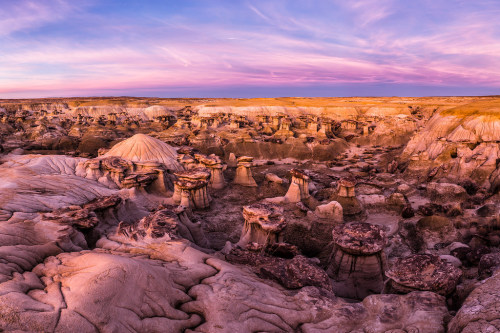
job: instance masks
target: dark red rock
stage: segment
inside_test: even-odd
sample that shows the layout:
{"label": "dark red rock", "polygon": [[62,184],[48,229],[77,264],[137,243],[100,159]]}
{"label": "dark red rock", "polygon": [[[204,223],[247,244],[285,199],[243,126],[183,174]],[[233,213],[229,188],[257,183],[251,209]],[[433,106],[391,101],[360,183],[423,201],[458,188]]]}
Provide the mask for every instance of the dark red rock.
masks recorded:
{"label": "dark red rock", "polygon": [[259,269],[262,276],[273,279],[277,281],[288,289],[298,289],[307,286],[314,286],[325,289],[329,291],[332,291],[331,281],[325,271],[316,266],[310,259],[299,255],[290,260],[286,260],[279,265],[272,264],[263,266]]}
{"label": "dark red rock", "polygon": [[494,272],[500,268],[500,253],[487,253],[489,254],[484,254],[481,258],[479,262],[478,269],[478,274],[481,279],[484,279],[491,276]]}
{"label": "dark red rock", "polygon": [[412,205],[406,205],[401,214],[403,218],[407,219],[408,218],[414,217],[415,215],[414,209],[410,206]]}
{"label": "dark red rock", "polygon": [[427,204],[419,206],[418,209],[419,213],[420,213],[425,216],[430,216],[434,215],[438,213],[442,213],[444,212],[444,208],[441,205],[433,203],[427,203]]}
{"label": "dark red rock", "polygon": [[99,222],[99,220],[94,212],[88,209],[78,207],[71,207],[59,209],[51,212],[43,214],[43,219],[51,221],[57,223],[70,225],[85,229],[94,228]]}
{"label": "dark red rock", "polygon": [[169,239],[177,239],[181,238],[178,233],[178,226],[179,220],[175,211],[168,209],[164,209],[152,213],[135,223],[127,225],[120,221],[117,231],[117,234],[121,234],[129,238],[137,241],[141,238],[148,236],[154,239],[162,238],[166,236]]}
{"label": "dark red rock", "polygon": [[312,260],[304,256],[298,255],[291,259],[280,258],[261,253],[235,248],[226,256],[226,260],[230,262],[250,266],[259,275],[265,278],[274,280],[289,289],[298,289],[307,286],[313,286],[332,291],[331,281],[325,271],[315,265]]}
{"label": "dark red rock", "polygon": [[391,285],[394,290],[398,292],[408,292],[417,290],[424,291],[431,291],[443,295],[447,295],[454,291],[459,280],[462,275],[462,271],[441,259],[437,256],[428,254],[411,255],[405,258],[401,258],[396,261],[391,269],[386,272],[387,277],[391,278]]}
{"label": "dark red rock", "polygon": [[121,203],[122,199],[117,195],[111,195],[113,196],[101,197],[103,198],[98,198],[84,205],[83,208],[85,208],[94,211],[101,211],[109,208],[114,207],[120,203]]}
{"label": "dark red rock", "polygon": [[354,255],[369,255],[380,252],[382,251],[386,244],[386,240],[385,233],[379,226],[367,223],[356,222],[354,223],[343,224],[335,227],[332,232],[333,242],[345,252]]}
{"label": "dark red rock", "polygon": [[466,258],[469,263],[473,265],[475,265],[479,264],[481,258],[485,255],[489,253],[491,253],[491,251],[488,247],[484,246],[480,246],[474,247],[470,252],[466,254]]}

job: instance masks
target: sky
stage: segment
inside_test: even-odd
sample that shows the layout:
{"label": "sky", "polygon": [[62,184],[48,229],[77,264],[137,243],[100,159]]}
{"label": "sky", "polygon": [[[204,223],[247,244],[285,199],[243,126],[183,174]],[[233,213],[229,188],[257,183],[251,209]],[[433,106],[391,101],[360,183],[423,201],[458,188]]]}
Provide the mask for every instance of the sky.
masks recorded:
{"label": "sky", "polygon": [[224,0],[0,0],[0,98],[20,98],[86,96],[211,97],[365,96],[500,95],[500,0]]}

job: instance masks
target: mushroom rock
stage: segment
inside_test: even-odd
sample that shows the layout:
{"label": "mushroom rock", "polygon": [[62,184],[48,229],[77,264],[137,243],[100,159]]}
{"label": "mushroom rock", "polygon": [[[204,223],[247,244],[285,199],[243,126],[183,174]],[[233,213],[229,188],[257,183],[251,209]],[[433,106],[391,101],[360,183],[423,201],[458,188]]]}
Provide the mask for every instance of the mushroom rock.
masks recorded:
{"label": "mushroom rock", "polygon": [[228,161],[227,163],[228,167],[237,167],[237,161],[236,157],[234,153],[230,153],[229,156]]}
{"label": "mushroom rock", "polygon": [[309,193],[309,188],[310,178],[301,170],[296,169],[292,169],[290,172],[292,176],[292,178],[289,189],[285,196],[286,201],[294,203],[306,199],[310,196]]}
{"label": "mushroom rock", "polygon": [[224,167],[221,160],[217,155],[211,155],[207,157],[200,156],[199,160],[201,164],[203,164],[206,168],[210,170],[210,174],[211,174],[209,183],[209,187],[215,189],[221,189],[225,187],[225,182],[223,173]]}
{"label": "mushroom rock", "polygon": [[354,179],[344,178],[338,182],[338,194],[340,197],[349,198],[355,197],[355,186],[356,184]]}
{"label": "mushroom rock", "polygon": [[386,272],[386,276],[390,279],[390,288],[399,293],[406,293],[418,290],[423,291],[431,291],[444,296],[451,294],[455,289],[459,279],[462,275],[462,271],[451,264],[445,261],[438,256],[429,254],[415,254],[407,257],[397,259],[392,268]]}
{"label": "mushroom rock", "polygon": [[[82,163],[82,168],[83,166],[84,174],[80,174],[85,178],[89,179],[96,180],[100,179],[103,175],[103,173],[101,170],[101,161],[97,159],[92,159]],[[78,175],[78,170],[77,173]]]}
{"label": "mushroom rock", "polygon": [[179,188],[179,192],[181,193],[181,197],[179,202],[181,206],[184,206],[188,208],[203,209],[209,207],[210,203],[210,199],[207,191],[208,181],[204,180],[188,180],[182,179],[175,182],[175,186]]}
{"label": "mushroom rock", "polygon": [[345,215],[351,216],[359,214],[363,211],[360,203],[355,194],[355,189],[356,181],[351,178],[343,178],[338,182],[337,187],[337,193],[332,199],[338,202],[342,205],[344,214]]}
{"label": "mushroom rock", "polygon": [[[121,186],[122,182],[124,179],[127,173],[134,170],[134,166],[132,162],[118,157],[111,156],[97,159],[100,163],[100,169],[102,172],[102,176],[115,183],[116,185]],[[103,182],[102,179],[98,181]]]}
{"label": "mushroom rock", "polygon": [[112,147],[104,156],[117,156],[135,162],[157,162],[161,163],[171,170],[176,171],[182,170],[182,166],[177,160],[177,153],[175,149],[169,145],[155,138],[142,134],[137,134],[121,142]]}
{"label": "mushroom rock", "polygon": [[151,184],[157,179],[157,175],[156,173],[148,172],[133,172],[126,176],[123,180],[121,184],[123,188],[145,188]]}
{"label": "mushroom rock", "polygon": [[207,188],[210,177],[210,171],[206,168],[197,168],[175,173],[174,174],[179,179],[174,182],[174,193],[172,198],[175,204],[180,204],[184,194],[184,206],[199,209],[203,209],[209,207],[210,199]]}
{"label": "mushroom rock", "polygon": [[147,188],[148,192],[170,195],[173,188],[172,180],[170,175],[164,164],[158,162],[150,161],[141,162],[139,161],[135,162],[114,156],[106,156],[79,163],[77,170],[77,174],[89,179],[94,179],[110,187],[127,188]]}
{"label": "mushroom rock", "polygon": [[182,155],[182,157],[178,158],[178,160],[186,170],[190,169],[195,168],[199,165],[198,164],[195,158],[191,155]]}
{"label": "mushroom rock", "polygon": [[148,174],[153,174],[156,176],[151,184],[147,189],[153,193],[161,193],[167,196],[172,195],[173,185],[173,178],[168,169],[162,164],[158,162],[150,162],[134,162],[134,167],[137,172]]}
{"label": "mushroom rock", "polygon": [[374,293],[379,293],[383,290],[385,277],[384,273],[386,264],[386,257],[383,250],[386,245],[386,237],[384,231],[378,226],[367,223],[355,222],[336,226],[332,231],[334,247],[330,260],[327,272],[336,282],[334,282],[334,290],[339,296],[360,299]]}
{"label": "mushroom rock", "polygon": [[253,165],[253,157],[243,156],[237,159],[238,163],[237,164],[236,174],[233,182],[238,185],[250,187],[258,187],[252,175],[251,168]]}
{"label": "mushroom rock", "polygon": [[238,243],[239,246],[245,248],[252,243],[256,243],[258,247],[265,247],[272,244],[282,242],[283,237],[282,232],[286,225],[285,219],[283,215],[283,208],[275,204],[269,203],[258,203],[243,207],[243,216],[245,220],[240,239]]}

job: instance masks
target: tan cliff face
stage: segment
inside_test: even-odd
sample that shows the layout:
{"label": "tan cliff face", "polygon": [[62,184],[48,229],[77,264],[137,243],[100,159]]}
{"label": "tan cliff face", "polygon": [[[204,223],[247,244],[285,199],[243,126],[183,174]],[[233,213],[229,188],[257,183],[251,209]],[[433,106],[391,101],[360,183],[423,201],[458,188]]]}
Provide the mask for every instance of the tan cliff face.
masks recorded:
{"label": "tan cliff face", "polygon": [[408,143],[401,156],[402,160],[410,160],[409,169],[414,171],[427,172],[434,168],[439,168],[435,177],[446,177],[451,179],[472,178],[488,185],[496,180],[492,178],[499,166],[500,152],[500,100],[491,101],[481,101],[472,103],[436,113],[427,123],[424,128],[416,133]]}

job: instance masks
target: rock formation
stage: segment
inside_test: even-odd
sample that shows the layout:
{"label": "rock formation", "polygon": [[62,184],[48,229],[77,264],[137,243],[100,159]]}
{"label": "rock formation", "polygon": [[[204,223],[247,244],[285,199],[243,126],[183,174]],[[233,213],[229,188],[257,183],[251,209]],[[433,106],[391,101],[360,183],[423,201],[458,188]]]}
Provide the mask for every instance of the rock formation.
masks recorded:
{"label": "rock formation", "polygon": [[383,289],[385,277],[384,273],[386,265],[386,257],[383,251],[387,241],[384,233],[380,227],[366,223],[358,223],[345,224],[335,227],[333,231],[333,236],[334,248],[330,258],[328,272],[335,282],[335,288],[336,294],[346,297],[358,299],[364,299],[368,294],[380,293]]}
{"label": "rock formation", "polygon": [[245,221],[241,234],[240,240],[237,244],[242,247],[246,247],[249,245],[253,247],[262,247],[283,241],[281,231],[286,227],[286,222],[283,213],[283,208],[277,205],[269,203],[257,203],[255,204],[243,207],[243,214]]}
{"label": "rock formation", "polygon": [[299,202],[309,197],[309,177],[302,171],[297,169],[293,169],[290,171],[292,178],[289,189],[285,196],[286,201],[291,202]]}
{"label": "rock formation", "polygon": [[405,258],[401,258],[396,261],[391,269],[385,273],[390,279],[391,287],[398,292],[405,293],[417,290],[426,291],[431,291],[443,295],[447,295],[454,291],[458,281],[462,274],[461,270],[456,268],[452,265],[444,261],[437,256],[424,254],[410,256]]}
{"label": "rock formation", "polygon": [[117,144],[108,151],[104,156],[116,156],[134,162],[157,162],[163,164],[169,169],[174,171],[178,171],[182,169],[181,165],[177,161],[177,153],[174,148],[159,140],[143,134],[137,134]]}
{"label": "rock formation", "polygon": [[211,174],[209,183],[209,187],[219,190],[225,187],[225,181],[223,173],[224,167],[220,158],[216,155],[212,155],[207,157],[203,156],[200,156],[199,160],[206,168],[210,169],[210,174]]}
{"label": "rock formation", "polygon": [[[172,198],[176,204],[180,204],[186,207],[190,207],[196,209],[204,209],[210,206],[210,197],[208,193],[208,185],[210,177],[210,172],[205,168],[196,168],[176,173],[174,174],[179,178],[175,183],[174,194]],[[188,198],[187,202],[183,203],[182,200],[183,197]]]}
{"label": "rock formation", "polygon": [[497,292],[500,245],[499,97],[194,99],[119,98],[0,100],[0,331],[11,332],[392,332],[495,332],[500,329]]}
{"label": "rock formation", "polygon": [[252,157],[243,156],[236,159],[238,160],[236,171],[236,175],[233,182],[236,184],[244,186],[253,187],[257,186],[257,185],[252,175],[252,171],[251,171],[253,159]]}

